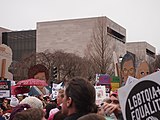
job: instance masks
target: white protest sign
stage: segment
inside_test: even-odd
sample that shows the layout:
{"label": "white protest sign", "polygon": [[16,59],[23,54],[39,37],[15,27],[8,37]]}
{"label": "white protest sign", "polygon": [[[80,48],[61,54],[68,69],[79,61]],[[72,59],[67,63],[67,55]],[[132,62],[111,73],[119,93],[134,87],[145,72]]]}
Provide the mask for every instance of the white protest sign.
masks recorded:
{"label": "white protest sign", "polygon": [[132,82],[132,84],[130,84],[119,89],[118,92],[119,99],[123,115],[124,119],[125,120],[160,120],[160,72],[156,72],[143,78],[137,81]]}
{"label": "white protest sign", "polygon": [[102,103],[102,102],[106,97],[106,91],[105,86],[95,86],[96,96],[96,104],[98,105]]}
{"label": "white protest sign", "polygon": [[62,82],[58,84],[53,83],[52,86],[52,97],[51,95],[52,99],[56,99],[56,98],[58,95],[58,91],[61,89],[63,89],[62,83],[63,84]]}

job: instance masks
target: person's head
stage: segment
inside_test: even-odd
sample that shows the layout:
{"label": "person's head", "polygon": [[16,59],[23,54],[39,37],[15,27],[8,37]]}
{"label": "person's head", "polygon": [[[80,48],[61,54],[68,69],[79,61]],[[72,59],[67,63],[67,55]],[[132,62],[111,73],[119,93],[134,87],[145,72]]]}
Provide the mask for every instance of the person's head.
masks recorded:
{"label": "person's head", "polygon": [[18,99],[20,103],[24,98],[25,98],[23,94],[17,94],[16,96]]}
{"label": "person's head", "polygon": [[69,115],[73,113],[77,113],[86,114],[91,112],[95,112],[95,110],[97,107],[95,104],[95,91],[94,86],[89,83],[86,79],[78,77],[74,77],[76,78],[71,79],[65,87],[64,97],[62,107],[62,113],[66,115]]}
{"label": "person's head", "polygon": [[37,98],[33,96],[29,96],[31,97],[27,97],[20,102],[20,104],[29,104],[31,107],[36,108],[43,109],[43,105],[42,101]]}
{"label": "person's head", "polygon": [[113,92],[111,93],[109,98],[105,98],[101,104],[99,106],[98,112],[96,112],[100,115],[102,115],[105,116],[103,115],[107,116],[111,114],[112,113],[116,114],[116,116],[120,109],[119,99],[118,101],[118,94],[116,90],[115,92]]}
{"label": "person's head", "polygon": [[50,97],[48,95],[44,95],[43,98],[43,99],[46,103],[50,103]]}
{"label": "person's head", "polygon": [[4,99],[2,104],[3,106],[7,106],[9,104],[9,100],[8,99]]}
{"label": "person's head", "polygon": [[9,99],[4,98],[2,104],[1,109],[2,107],[3,111],[5,111],[9,109],[9,105],[10,103]]}
{"label": "person's head", "polygon": [[17,106],[19,104],[19,100],[15,97],[11,97],[10,105],[12,108]]}
{"label": "person's head", "polygon": [[45,118],[48,119],[50,111],[58,106],[55,105],[57,104],[54,104],[48,103],[45,108],[46,110]]}
{"label": "person's head", "polygon": [[57,105],[60,105],[63,101],[64,95],[64,91],[65,90],[61,89],[58,91],[57,100]]}
{"label": "person's head", "polygon": [[35,108],[32,108],[25,110],[16,114],[13,119],[14,120],[46,120],[44,117],[44,113],[42,109]]}
{"label": "person's head", "polygon": [[122,78],[124,81],[125,83],[126,81],[129,75],[130,76],[135,77],[135,70],[134,59],[132,55],[128,53],[126,54],[125,54],[122,60],[121,65],[121,72]]}
{"label": "person's head", "polygon": [[149,66],[147,62],[146,61],[142,61],[137,68],[136,77],[137,78],[139,79],[148,75],[149,75],[150,71],[149,73]]}
{"label": "person's head", "polygon": [[119,103],[118,96],[118,92],[116,91],[111,93],[109,98],[105,98],[102,103],[101,106],[105,103],[109,104],[112,103],[110,104],[114,104],[118,105]]}
{"label": "person's head", "polygon": [[31,108],[31,106],[27,104],[20,104],[16,106],[12,111],[10,116],[10,120],[13,120],[14,117],[17,113],[27,109]]}
{"label": "person's head", "polygon": [[112,93],[111,92],[110,99],[111,101],[109,102],[115,104],[119,104],[118,96],[118,92],[116,91]]}
{"label": "person's head", "polygon": [[56,113],[55,114],[52,120],[64,120],[66,116],[64,114],[63,115],[61,111],[59,111]]}
{"label": "person's head", "polygon": [[31,67],[30,68],[28,71],[28,78],[33,78],[37,79],[44,80],[47,82],[49,78],[49,74],[48,70],[45,66],[41,64],[36,64],[38,65],[35,65]]}
{"label": "person's head", "polygon": [[95,113],[92,113],[85,115],[77,119],[80,120],[106,120],[104,117]]}

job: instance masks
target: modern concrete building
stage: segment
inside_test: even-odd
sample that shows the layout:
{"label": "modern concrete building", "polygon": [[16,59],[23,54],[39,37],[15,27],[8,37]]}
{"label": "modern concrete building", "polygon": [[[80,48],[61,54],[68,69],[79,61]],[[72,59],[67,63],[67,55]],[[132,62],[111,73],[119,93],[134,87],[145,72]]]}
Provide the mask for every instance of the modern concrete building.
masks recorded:
{"label": "modern concrete building", "polygon": [[135,58],[136,62],[136,66],[137,65],[142,61],[145,60],[149,63],[154,61],[155,60],[156,52],[156,48],[149,44],[150,43],[144,42],[127,42],[126,45],[127,52],[128,51],[136,55],[136,60]]}
{"label": "modern concrete building", "polygon": [[0,27],[0,44],[2,44],[2,33],[5,32],[10,32],[11,30],[4,28]]}
{"label": "modern concrete building", "polygon": [[13,61],[18,61],[25,57],[26,57],[32,53],[36,53],[36,30],[27,30],[25,31],[20,31],[4,32],[2,34],[2,43],[7,45],[12,49],[13,55]]}
{"label": "modern concrete building", "polygon": [[104,18],[107,24],[107,32],[116,48],[116,52],[117,56],[122,56],[126,53],[126,49],[125,45],[126,41],[126,29],[106,17],[95,17],[91,18],[74,19],[68,20],[53,21],[45,22],[38,22],[37,25],[37,42],[36,44],[37,52],[41,52],[47,50],[47,49],[52,50],[57,50],[61,49],[66,51],[67,52],[75,53],[83,57],[87,46],[90,42],[93,31],[93,29],[95,26],[97,19],[102,18]]}
{"label": "modern concrete building", "polygon": [[27,73],[28,69],[27,67],[22,69],[17,69],[19,68],[15,67],[17,62],[19,62],[33,53],[36,53],[36,30],[27,30],[23,31],[19,31],[5,32],[2,33],[2,43],[7,45],[8,46],[12,49],[13,56],[12,57],[12,64],[9,69],[12,73],[14,77],[13,78],[14,80],[18,80],[27,78]]}

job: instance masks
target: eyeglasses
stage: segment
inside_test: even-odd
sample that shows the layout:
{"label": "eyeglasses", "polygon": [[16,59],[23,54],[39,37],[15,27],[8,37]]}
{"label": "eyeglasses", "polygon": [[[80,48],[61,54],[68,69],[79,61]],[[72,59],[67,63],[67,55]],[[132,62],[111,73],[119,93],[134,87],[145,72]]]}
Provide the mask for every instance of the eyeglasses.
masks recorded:
{"label": "eyeglasses", "polygon": [[134,72],[134,68],[130,68],[129,70],[125,68],[123,70],[124,74],[133,74]]}

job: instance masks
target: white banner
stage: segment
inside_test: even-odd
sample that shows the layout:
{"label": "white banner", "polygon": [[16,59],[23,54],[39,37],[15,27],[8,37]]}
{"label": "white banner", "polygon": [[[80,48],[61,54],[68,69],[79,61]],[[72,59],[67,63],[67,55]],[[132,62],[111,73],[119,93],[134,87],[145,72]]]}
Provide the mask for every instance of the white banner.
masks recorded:
{"label": "white banner", "polygon": [[0,98],[5,98],[10,97],[10,91],[8,90],[0,90]]}

